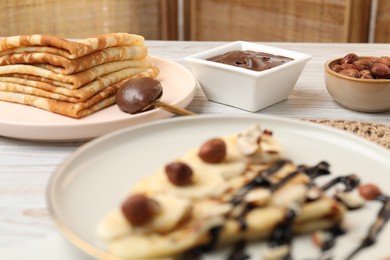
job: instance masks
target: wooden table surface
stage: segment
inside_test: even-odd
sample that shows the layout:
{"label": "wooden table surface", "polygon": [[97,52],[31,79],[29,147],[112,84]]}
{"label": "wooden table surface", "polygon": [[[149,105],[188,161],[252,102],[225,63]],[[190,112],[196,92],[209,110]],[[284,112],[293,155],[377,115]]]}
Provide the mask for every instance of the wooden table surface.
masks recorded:
{"label": "wooden table surface", "polygon": [[[46,207],[45,192],[47,181],[58,165],[68,156],[86,142],[73,142],[69,143],[61,142],[49,143],[18,140],[0,136],[0,248],[6,248],[23,245],[35,240],[46,237],[58,231],[51,220]],[[263,43],[270,45],[307,53],[314,56],[307,64],[290,96],[287,100],[262,110],[256,113],[295,118],[329,119],[356,120],[390,125],[390,112],[373,114],[355,112],[345,109],[332,100],[325,87],[323,71],[323,65],[326,60],[342,56],[352,51],[361,56],[375,56],[390,55],[390,44],[327,44],[305,43]],[[150,54],[177,62],[189,68],[184,59],[188,55],[223,44],[219,42],[187,42],[147,41]],[[243,114],[250,113],[235,108],[207,101],[202,91],[198,88],[194,99],[187,109],[196,113],[205,114]]]}

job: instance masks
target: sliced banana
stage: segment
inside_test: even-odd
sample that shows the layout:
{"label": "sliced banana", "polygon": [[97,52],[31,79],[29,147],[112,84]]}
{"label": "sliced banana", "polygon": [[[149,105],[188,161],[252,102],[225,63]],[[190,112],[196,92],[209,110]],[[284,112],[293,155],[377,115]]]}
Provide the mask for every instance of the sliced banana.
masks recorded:
{"label": "sliced banana", "polygon": [[191,201],[189,199],[181,198],[167,194],[158,194],[152,198],[157,201],[161,207],[161,212],[147,224],[140,226],[134,226],[126,220],[120,210],[115,210],[104,217],[97,227],[97,235],[105,240],[109,240],[132,234],[145,234],[153,232],[162,233],[167,232],[173,229],[184,219],[190,215],[192,207]]}
{"label": "sliced banana", "polygon": [[196,204],[191,214],[191,219],[181,225],[181,229],[174,230],[169,234],[169,238],[164,232],[158,233],[141,233],[133,232],[130,234],[112,239],[108,242],[109,251],[120,257],[123,259],[152,259],[156,260],[156,256],[159,259],[177,254],[193,247],[208,236],[208,233],[211,228],[223,225],[225,219],[223,215],[230,210],[230,205],[225,205],[223,206],[214,201],[207,201]]}
{"label": "sliced banana", "polygon": [[150,231],[159,232],[163,233],[171,230],[178,225],[181,221],[189,216],[192,208],[192,204],[190,200],[185,198],[181,198],[176,196],[172,196],[168,194],[159,194],[154,197],[160,204],[162,208],[161,213],[148,224],[142,227],[146,232]]}
{"label": "sliced banana", "polygon": [[133,229],[133,228],[128,222],[123,215],[119,209],[111,212],[106,215],[98,224],[96,234],[97,232],[97,236],[103,240],[108,241],[115,238],[124,236],[132,233]]}
{"label": "sliced banana", "polygon": [[247,167],[247,163],[245,159],[242,159],[241,155],[235,152],[234,146],[229,143],[231,142],[226,142],[227,146],[227,153],[226,158],[222,162],[218,163],[206,163],[201,160],[198,155],[198,151],[194,150],[190,151],[184,156],[181,159],[192,167],[192,168],[204,173],[207,172],[209,176],[214,175],[218,175],[225,179],[228,179],[242,174],[246,171]]}
{"label": "sliced banana", "polygon": [[179,253],[196,245],[198,238],[198,233],[193,232],[187,233],[181,231],[170,234],[170,239],[167,239],[166,236],[158,234],[148,235],[141,235],[137,236],[132,234],[118,239],[111,240],[108,244],[109,251],[123,259],[131,260],[147,259],[159,260],[164,259],[174,259],[168,256],[171,256]]}
{"label": "sliced banana", "polygon": [[302,184],[297,184],[299,185],[289,185],[274,193],[271,199],[271,200],[270,204],[273,206],[278,207],[290,208],[288,207],[295,205],[300,205],[305,201],[307,192],[308,189],[306,185]]}

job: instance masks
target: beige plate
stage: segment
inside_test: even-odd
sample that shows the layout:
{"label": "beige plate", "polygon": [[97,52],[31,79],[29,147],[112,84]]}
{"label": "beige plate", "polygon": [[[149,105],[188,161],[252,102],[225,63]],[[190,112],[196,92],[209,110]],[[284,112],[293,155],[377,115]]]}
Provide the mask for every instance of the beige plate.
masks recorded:
{"label": "beige plate", "polygon": [[[0,101],[0,135],[8,137],[23,139],[47,141],[66,141],[87,140],[127,126],[143,123],[153,120],[171,117],[174,115],[161,109],[158,109],[134,115],[128,114],[123,112],[115,105],[81,119],[74,119],[29,106]],[[171,61],[155,57],[152,59],[159,68],[161,72],[158,78],[160,80],[164,90],[162,101],[176,105],[180,107],[186,107],[192,100],[195,93],[196,81],[192,73],[181,65]]]}
{"label": "beige plate", "polygon": [[[297,163],[315,164],[322,160],[326,160],[330,163],[333,174],[330,178],[345,174],[356,173],[362,180],[377,183],[383,191],[388,191],[390,186],[390,152],[384,148],[347,132],[313,123],[262,115],[231,116],[227,115],[196,115],[187,117],[178,117],[168,120],[162,120],[124,129],[93,140],[80,148],[63,163],[52,176],[47,191],[49,211],[63,234],[78,247],[99,259],[110,259],[95,234],[96,223],[109,211],[118,206],[131,186],[143,176],[152,174],[158,167],[198,145],[208,138],[236,133],[256,123],[260,123],[263,127],[273,130],[275,137],[279,139],[287,152],[287,156]],[[362,209],[349,213],[346,222],[351,230],[338,241],[335,253],[342,260],[358,243],[375,217],[380,203],[372,202]],[[356,259],[385,259],[390,239],[390,223],[383,230],[375,246],[363,251]],[[318,253],[307,235],[294,240],[293,259],[317,259]],[[249,247],[253,259],[260,259],[266,243],[262,242]],[[226,252],[218,252],[204,259],[226,259]],[[329,177],[321,177],[318,181],[325,181]]]}

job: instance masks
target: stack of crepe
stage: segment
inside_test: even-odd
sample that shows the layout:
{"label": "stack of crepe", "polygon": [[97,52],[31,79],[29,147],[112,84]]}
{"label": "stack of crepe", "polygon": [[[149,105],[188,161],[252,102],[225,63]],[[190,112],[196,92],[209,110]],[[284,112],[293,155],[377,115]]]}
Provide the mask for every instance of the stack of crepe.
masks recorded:
{"label": "stack of crepe", "polygon": [[156,77],[160,71],[153,64],[144,44],[144,38],[139,35],[123,33],[113,33],[76,41],[68,40],[51,35],[27,35],[7,37],[0,39],[0,101],[6,101],[33,106],[69,117],[80,118],[105,108],[115,103],[115,95],[118,88],[124,84],[129,78],[143,76]]}

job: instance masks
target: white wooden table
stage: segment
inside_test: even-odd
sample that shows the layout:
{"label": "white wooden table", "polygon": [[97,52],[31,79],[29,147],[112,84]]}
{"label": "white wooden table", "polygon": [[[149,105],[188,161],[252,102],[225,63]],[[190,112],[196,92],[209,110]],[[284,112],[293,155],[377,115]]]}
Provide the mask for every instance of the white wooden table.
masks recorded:
{"label": "white wooden table", "polygon": [[[58,232],[51,220],[46,207],[45,196],[46,185],[50,176],[58,165],[77,148],[84,144],[83,142],[65,143],[55,143],[33,142],[0,137],[0,249],[8,248],[27,244],[33,241],[47,237]],[[323,65],[326,60],[353,52],[363,56],[375,56],[390,55],[390,44],[326,44],[304,43],[265,43],[265,44],[307,53],[313,56],[306,66],[293,91],[287,100],[258,112],[264,114],[295,118],[332,119],[356,120],[386,124],[390,125],[390,112],[375,114],[371,114],[355,112],[345,109],[332,100],[325,87],[323,72]],[[222,44],[218,42],[177,42],[150,41],[146,42],[152,55],[175,61],[189,68],[184,60],[185,56]],[[207,101],[201,89],[197,89],[196,96],[188,108],[196,113],[209,114],[229,113],[234,114],[240,114],[250,113],[235,108]]]}

